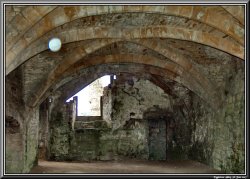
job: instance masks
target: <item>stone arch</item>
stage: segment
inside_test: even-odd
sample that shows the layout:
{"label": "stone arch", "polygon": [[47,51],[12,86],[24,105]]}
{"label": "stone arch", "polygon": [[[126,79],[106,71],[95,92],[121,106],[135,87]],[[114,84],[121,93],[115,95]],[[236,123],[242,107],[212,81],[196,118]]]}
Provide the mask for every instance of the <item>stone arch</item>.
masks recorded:
{"label": "stone arch", "polygon": [[[163,78],[168,78],[174,80],[175,75],[174,74],[170,72],[157,67],[149,66],[151,65],[137,64],[135,65],[131,63],[123,63],[118,65],[116,64],[108,64],[92,66],[85,69],[82,69],[78,72],[73,75],[68,76],[58,83],[53,87],[53,91],[59,90],[60,91],[64,91],[64,93],[62,93],[62,100],[65,100],[72,96],[78,92],[96,79],[100,78],[101,76],[108,75],[113,74],[111,75],[122,73],[128,73],[139,76],[146,79],[150,80],[151,75],[156,75]],[[44,95],[46,96],[42,98],[45,98],[49,95]],[[157,85],[158,86],[161,88],[161,86]]]}
{"label": "stone arch", "polygon": [[244,6],[223,6],[221,7],[236,19],[239,21],[242,26],[244,26],[245,22],[244,21]]}
{"label": "stone arch", "polygon": [[[151,40],[140,39],[140,40],[129,41],[127,42],[132,42],[146,47],[157,52],[157,53],[161,54],[170,60],[179,65],[185,70],[189,72],[193,75],[193,77],[198,79],[198,80],[202,81],[208,85],[209,83],[207,80],[198,69],[196,69],[192,62],[188,60],[188,57],[186,57],[180,54],[176,54],[172,48],[166,47],[163,48],[162,46]],[[105,39],[101,40],[98,40],[76,48],[65,57],[62,61],[50,74],[50,78],[56,78],[56,76],[61,76],[62,73],[68,68],[82,58],[100,48],[107,46],[116,42],[120,42],[120,40],[108,40],[110,39],[104,40]]]}
{"label": "stone arch", "polygon": [[[124,29],[116,29],[109,27],[98,27],[82,29],[76,29],[69,32],[59,32],[61,33],[56,35],[61,39],[64,44],[76,41],[107,38],[108,39],[121,39],[125,40],[151,38],[170,38],[191,41],[199,43],[216,48],[238,57],[244,60],[244,48],[233,42],[226,39],[220,39],[205,32],[195,31],[178,28],[162,26],[153,26],[151,27],[140,27]],[[24,50],[22,49],[28,46],[25,42],[21,42],[20,44],[16,44],[15,51],[9,51],[6,56],[7,61],[6,62],[7,69],[7,74],[18,66],[25,61],[35,55],[43,51],[48,49],[47,44],[49,37],[45,38],[46,39],[41,39]],[[115,29],[118,33],[113,33]]]}
{"label": "stone arch", "polygon": [[[83,60],[82,63],[78,63],[77,66],[73,67],[65,72],[65,76],[71,75],[77,71],[83,68],[87,68],[91,66],[104,64],[115,63],[113,64],[126,63],[142,64],[154,66],[163,69],[164,71],[168,71],[174,74],[173,79],[179,83],[183,84],[185,86],[193,91],[204,99],[209,100],[214,105],[218,105],[219,101],[218,96],[214,96],[215,94],[203,87],[188,74],[179,67],[172,63],[161,60],[156,59],[153,57],[146,57],[142,55],[106,55],[108,56],[103,56],[88,58],[88,60]],[[37,105],[38,102],[50,87],[51,84],[49,85],[47,84],[39,90],[35,98],[32,99],[33,104],[30,105],[34,106]],[[51,83],[55,84],[55,82]]]}
{"label": "stone arch", "polygon": [[[197,69],[195,67],[192,63],[192,62],[188,60],[188,58],[180,54],[179,55],[175,53],[173,49],[167,47],[162,48],[161,45],[159,45],[151,40],[151,41],[143,39],[138,39],[140,40],[135,40],[130,42],[136,43],[140,45],[142,45],[150,49],[154,48],[155,51],[165,56],[169,59],[174,62],[175,66],[176,66],[174,70],[178,71],[178,69],[180,73],[184,73],[182,71],[187,74],[195,80],[201,86],[214,96],[216,96],[215,88],[213,84],[206,78],[204,74]],[[46,82],[43,83],[39,89],[43,89],[46,85],[47,88],[60,78],[67,69],[73,66],[74,66],[75,63],[83,58],[88,54],[91,53],[100,48],[121,40],[108,40],[110,39],[104,40],[105,39],[99,40],[98,38],[98,40],[90,43],[83,46],[79,46],[65,57],[62,61],[63,62],[56,67],[55,67],[53,71],[48,75],[49,77]]]}
{"label": "stone arch", "polygon": [[[6,47],[10,47],[10,46],[14,44],[19,40],[21,36],[25,34],[33,25],[37,23],[43,18],[56,8],[58,6],[26,6],[20,13],[20,15],[17,15],[15,16],[11,19],[10,20],[6,26],[8,30],[6,33],[7,38],[6,39]],[[6,11],[7,9],[7,8],[11,8],[11,6],[6,6]],[[8,17],[7,15],[6,18]],[[9,50],[8,48],[6,49]]]}
{"label": "stone arch", "polygon": [[[92,16],[100,14],[114,13],[137,12],[158,13],[166,15],[170,15],[179,16],[198,21],[209,25],[219,30],[232,37],[237,41],[243,44],[243,34],[237,34],[237,29],[242,29],[240,24],[236,19],[229,20],[230,14],[221,7],[207,6],[151,6],[126,6],[75,6],[61,6],[53,9],[49,11],[50,13],[45,16],[39,21],[36,20],[30,24],[25,21],[28,21],[29,16],[23,17],[19,17],[21,21],[26,22],[26,24],[18,24],[17,27],[21,27],[24,26],[24,28],[28,34],[32,34],[32,41],[40,37],[52,29],[59,26],[76,19],[88,16]],[[60,15],[60,21],[55,19]],[[35,31],[40,33],[31,33]],[[224,21],[224,23],[220,23]]]}
{"label": "stone arch", "polygon": [[[81,10],[70,10],[71,8],[64,10],[70,12],[77,16],[72,19],[67,16],[64,11],[61,7],[54,9],[56,10],[48,14],[52,19],[55,18],[51,15],[61,8],[61,12],[58,12],[62,17],[65,21],[66,22],[62,23],[61,22],[54,27],[49,23],[51,25],[45,24],[39,24],[40,22],[45,21],[49,21],[47,16],[37,24],[35,26],[39,25],[37,31],[33,29],[32,31],[28,33],[30,37],[25,39],[24,37],[19,40],[8,50],[6,63],[7,65],[7,74],[9,73],[9,69],[12,70],[30,57],[34,55],[33,52],[37,44],[31,48],[28,47],[36,42],[32,40],[32,36],[37,36],[41,37],[43,36],[42,32],[43,25],[50,30],[61,25],[69,22],[73,20],[91,15],[98,15],[108,13],[137,12],[159,13],[165,15],[170,15],[184,17],[190,19],[201,21],[203,23],[208,24],[210,23],[205,22],[209,19],[214,23],[222,27],[219,29],[223,31],[229,27],[228,34],[237,32],[237,25],[239,22],[234,19],[232,20],[236,22],[226,21],[225,20],[226,26],[218,21],[218,17],[225,18],[228,16],[232,16],[228,13],[220,13],[223,8],[215,7],[202,7],[193,6],[195,7],[179,6],[154,7],[149,6],[149,7],[144,6],[140,7],[132,8],[132,10],[128,10],[122,6],[119,8],[116,7],[113,9],[109,7],[105,8],[97,7],[93,8],[87,8],[84,10],[90,10],[90,14],[87,12],[79,16],[73,13],[73,11],[76,13],[80,13]],[[199,39],[205,39],[207,42],[204,44],[209,45],[227,52],[243,59],[244,57],[244,49],[242,48],[236,43],[232,45],[229,40],[221,39],[219,45],[217,38],[213,36],[209,33],[205,33],[198,31],[194,31],[196,32],[191,32],[193,41],[199,41]],[[212,9],[216,11],[212,13],[208,13],[208,17],[204,17],[200,18],[201,14],[212,11]],[[189,30],[180,29],[183,31],[187,31],[181,36],[190,36]],[[12,64],[14,59],[16,60],[20,59],[19,55],[27,57],[19,61]],[[244,39],[243,40],[244,34],[243,31],[240,35],[242,40],[240,44],[243,45]],[[29,52],[24,52],[24,54],[18,53],[25,49],[29,49]],[[213,14],[217,14],[217,18],[211,18],[210,15]],[[43,47],[39,47],[41,51],[48,48],[43,49],[46,45]],[[73,29],[70,33],[72,34],[74,30]],[[14,58],[18,55],[18,59]],[[238,29],[243,29],[240,26]],[[32,32],[37,32],[32,35]],[[231,23],[237,23],[235,24],[232,25]],[[106,13],[102,13],[103,10]],[[12,66],[14,67],[9,67],[9,65]],[[70,34],[68,35],[74,35]],[[47,42],[44,43],[47,44]],[[229,44],[230,45],[224,45]]]}

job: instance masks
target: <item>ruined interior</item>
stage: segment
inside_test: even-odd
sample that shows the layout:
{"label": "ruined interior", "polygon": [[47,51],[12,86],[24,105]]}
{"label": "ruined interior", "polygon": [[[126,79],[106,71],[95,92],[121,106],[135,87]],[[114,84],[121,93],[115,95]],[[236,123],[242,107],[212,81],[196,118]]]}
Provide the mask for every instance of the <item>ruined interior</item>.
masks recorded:
{"label": "ruined interior", "polygon": [[[157,160],[163,167],[166,162],[194,161],[215,170],[209,172],[236,173],[245,173],[245,74],[244,37],[245,33],[244,6],[166,5],[156,6],[150,5],[100,5],[82,6],[42,5],[5,5],[5,36],[6,40],[5,73],[5,157],[6,173],[28,173],[38,166],[40,161],[56,162],[79,162],[87,165],[96,162],[108,163],[114,161],[124,163],[131,161],[143,161],[153,165]],[[104,75],[110,75],[110,84],[103,89],[100,99],[100,116],[79,116],[77,112],[79,102],[76,96],[70,102],[65,101],[90,84]],[[55,37],[59,38],[62,44],[59,51],[53,52],[48,47],[49,40]],[[195,167],[192,173],[201,172]],[[157,173],[165,173],[164,169]],[[129,172],[118,170],[124,173]]]}

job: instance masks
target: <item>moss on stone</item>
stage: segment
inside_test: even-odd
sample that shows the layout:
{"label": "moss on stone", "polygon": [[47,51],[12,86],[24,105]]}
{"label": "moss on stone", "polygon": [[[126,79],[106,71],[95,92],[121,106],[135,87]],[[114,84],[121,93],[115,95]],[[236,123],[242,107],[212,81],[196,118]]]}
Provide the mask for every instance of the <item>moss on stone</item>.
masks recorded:
{"label": "moss on stone", "polygon": [[243,144],[237,143],[233,143],[232,146],[232,151],[233,151],[230,156],[228,156],[224,162],[222,161],[220,161],[220,166],[221,170],[227,173],[236,173],[234,174],[240,173],[244,173],[244,165],[245,167],[244,160],[244,156],[241,154],[242,150],[242,148],[241,150]]}
{"label": "moss on stone", "polygon": [[211,156],[211,152],[209,152],[209,149],[211,149],[211,146],[206,142],[195,142],[190,149],[188,155],[189,158],[203,163],[209,164],[210,162],[209,160]]}

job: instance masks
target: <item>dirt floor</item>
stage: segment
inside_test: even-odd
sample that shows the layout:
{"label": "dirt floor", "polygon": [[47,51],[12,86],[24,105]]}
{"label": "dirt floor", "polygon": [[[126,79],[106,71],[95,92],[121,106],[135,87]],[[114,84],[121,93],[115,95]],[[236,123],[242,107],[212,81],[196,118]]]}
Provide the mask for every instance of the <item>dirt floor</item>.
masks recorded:
{"label": "dirt floor", "polygon": [[219,171],[211,168],[205,165],[198,162],[186,160],[184,161],[137,161],[131,160],[133,161],[103,161],[81,162],[65,162],[43,161],[39,161],[37,166],[33,167],[30,173],[37,173],[41,174],[50,173],[58,173],[56,174],[65,173],[75,173],[79,174],[86,173],[92,174],[99,173],[105,174],[109,173],[110,174],[115,173],[115,174],[119,173],[123,174],[127,173],[128,174],[132,174],[139,173],[137,174],[146,173],[151,173],[155,174],[160,173],[174,174],[178,173],[187,174],[193,174],[197,173],[204,174],[211,174],[222,173]]}

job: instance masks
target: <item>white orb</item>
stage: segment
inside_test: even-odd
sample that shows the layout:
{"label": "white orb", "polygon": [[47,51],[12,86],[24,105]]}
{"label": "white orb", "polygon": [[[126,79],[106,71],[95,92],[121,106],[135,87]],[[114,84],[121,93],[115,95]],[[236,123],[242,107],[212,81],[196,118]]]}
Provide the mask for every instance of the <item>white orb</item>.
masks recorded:
{"label": "white orb", "polygon": [[61,40],[58,38],[52,38],[49,42],[49,49],[54,52],[56,52],[60,50],[61,46]]}

